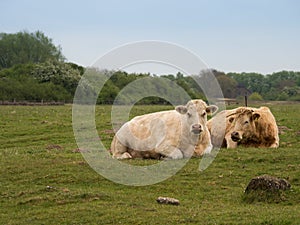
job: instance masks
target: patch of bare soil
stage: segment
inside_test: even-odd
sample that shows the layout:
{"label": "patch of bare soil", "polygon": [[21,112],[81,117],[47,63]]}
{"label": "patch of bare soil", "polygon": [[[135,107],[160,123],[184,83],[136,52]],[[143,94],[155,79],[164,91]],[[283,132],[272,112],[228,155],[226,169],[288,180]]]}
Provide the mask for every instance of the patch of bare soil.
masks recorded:
{"label": "patch of bare soil", "polygon": [[293,130],[285,126],[278,126],[278,128],[279,134],[283,134],[287,132],[287,131],[291,131]]}
{"label": "patch of bare soil", "polygon": [[57,150],[61,150],[64,148],[62,146],[54,144],[51,144],[46,147],[47,150],[51,150],[56,149]]}

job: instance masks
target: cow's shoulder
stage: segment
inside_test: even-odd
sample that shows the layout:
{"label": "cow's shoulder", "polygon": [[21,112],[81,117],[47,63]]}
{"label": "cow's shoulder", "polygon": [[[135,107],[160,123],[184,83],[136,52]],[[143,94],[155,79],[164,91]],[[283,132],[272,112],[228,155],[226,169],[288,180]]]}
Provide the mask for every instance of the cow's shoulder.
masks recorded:
{"label": "cow's shoulder", "polygon": [[264,106],[261,107],[256,109],[255,108],[254,113],[255,113],[259,114],[260,118],[259,122],[263,124],[266,123],[271,123],[276,124],[274,115],[273,115],[271,111],[268,107]]}
{"label": "cow's shoulder", "polygon": [[272,141],[271,139],[270,142],[272,142],[274,138],[273,137],[278,137],[278,129],[275,118],[271,111],[268,107],[264,106],[254,110],[254,113],[256,113],[260,115],[259,119],[256,120],[256,128],[259,135],[262,139],[266,139],[268,137],[272,137]]}

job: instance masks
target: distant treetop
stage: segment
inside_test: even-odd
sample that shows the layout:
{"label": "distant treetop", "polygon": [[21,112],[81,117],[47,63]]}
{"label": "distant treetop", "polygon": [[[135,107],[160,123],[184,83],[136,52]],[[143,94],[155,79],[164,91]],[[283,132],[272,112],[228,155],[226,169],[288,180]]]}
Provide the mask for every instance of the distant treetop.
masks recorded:
{"label": "distant treetop", "polygon": [[0,69],[9,68],[17,64],[36,63],[40,63],[48,61],[58,61],[62,62],[65,61],[65,57],[62,54],[60,46],[55,46],[52,41],[52,39],[45,36],[43,32],[39,31],[32,33],[26,31],[22,31],[14,34],[0,33]]}

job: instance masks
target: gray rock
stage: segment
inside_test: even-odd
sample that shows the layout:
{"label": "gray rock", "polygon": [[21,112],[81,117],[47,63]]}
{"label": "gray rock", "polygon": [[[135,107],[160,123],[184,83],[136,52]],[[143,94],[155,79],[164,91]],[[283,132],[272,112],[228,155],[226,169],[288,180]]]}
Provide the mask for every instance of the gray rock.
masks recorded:
{"label": "gray rock", "polygon": [[178,205],[180,204],[179,200],[175,199],[176,198],[164,197],[158,197],[156,201],[161,204],[165,204]]}
{"label": "gray rock", "polygon": [[287,180],[270,176],[271,175],[261,175],[263,176],[259,176],[252,179],[248,185],[245,190],[245,193],[248,193],[252,191],[260,190],[272,192],[280,190],[284,190],[283,191],[290,189],[291,185],[290,184]]}

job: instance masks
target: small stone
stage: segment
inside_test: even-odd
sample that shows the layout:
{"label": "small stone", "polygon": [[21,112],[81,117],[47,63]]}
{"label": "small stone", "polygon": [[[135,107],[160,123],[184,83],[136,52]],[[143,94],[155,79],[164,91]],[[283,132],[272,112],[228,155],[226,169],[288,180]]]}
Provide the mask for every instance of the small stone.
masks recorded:
{"label": "small stone", "polygon": [[164,197],[158,197],[156,201],[161,204],[165,204],[178,205],[180,204],[179,200],[175,199],[176,198]]}

